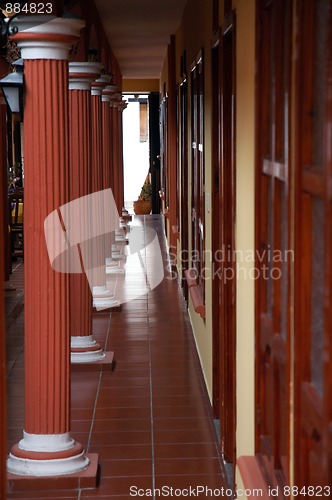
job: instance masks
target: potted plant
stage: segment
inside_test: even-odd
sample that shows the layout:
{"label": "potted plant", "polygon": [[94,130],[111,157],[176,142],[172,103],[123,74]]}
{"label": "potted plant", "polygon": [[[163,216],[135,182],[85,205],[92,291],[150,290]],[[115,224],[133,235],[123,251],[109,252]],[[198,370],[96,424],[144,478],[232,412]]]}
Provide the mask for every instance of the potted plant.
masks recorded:
{"label": "potted plant", "polygon": [[134,201],[133,206],[135,215],[150,214],[152,207],[152,187],[149,174],[148,174],[141,189],[140,196],[139,194],[138,200]]}

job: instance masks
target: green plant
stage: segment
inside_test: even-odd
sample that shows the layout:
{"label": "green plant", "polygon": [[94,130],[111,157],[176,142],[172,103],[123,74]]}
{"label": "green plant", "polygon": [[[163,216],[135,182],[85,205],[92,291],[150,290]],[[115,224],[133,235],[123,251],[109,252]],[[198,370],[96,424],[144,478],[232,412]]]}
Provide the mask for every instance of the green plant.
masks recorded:
{"label": "green plant", "polygon": [[149,174],[148,174],[141,189],[141,191],[138,199],[144,201],[151,201],[152,197],[152,186],[149,178]]}

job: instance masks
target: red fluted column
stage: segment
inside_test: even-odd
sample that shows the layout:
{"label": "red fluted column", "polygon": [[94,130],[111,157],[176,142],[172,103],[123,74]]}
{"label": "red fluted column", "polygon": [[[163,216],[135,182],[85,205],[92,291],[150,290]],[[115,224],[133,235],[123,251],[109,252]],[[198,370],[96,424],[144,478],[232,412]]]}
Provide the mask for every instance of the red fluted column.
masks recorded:
{"label": "red fluted column", "polygon": [[6,141],[7,131],[7,117],[6,102],[2,95],[0,97],[0,130],[1,135],[0,156],[1,182],[3,186],[3,193],[1,196],[2,212],[1,216],[3,219],[4,226],[3,224],[2,234],[4,238],[4,255],[0,264],[4,266],[4,278],[3,276],[5,290],[16,290],[10,285],[9,281],[11,269],[11,263],[10,246],[8,228],[8,221],[9,217],[8,210],[8,204],[7,191],[8,183],[7,160],[7,145]]}
{"label": "red fluted column", "polygon": [[[119,162],[118,160],[119,144],[118,115],[118,108],[119,96],[121,96],[116,85],[107,86],[111,96],[110,105],[110,139],[112,148],[111,149],[111,176],[110,181],[118,213],[122,213],[122,205],[120,204],[119,191]],[[125,233],[128,229],[127,225],[121,217],[120,222],[120,229],[115,231],[115,243],[120,243],[120,249],[122,245],[122,254],[123,252],[123,246],[125,243]],[[118,245],[114,245],[117,249]]]}
{"label": "red fluted column", "polygon": [[[102,125],[103,147],[103,167],[104,177],[103,181],[104,189],[112,189],[115,204],[114,209],[118,212],[116,204],[116,194],[114,190],[113,175],[113,158],[112,154],[113,142],[114,139],[111,133],[111,111],[110,104],[116,86],[110,85],[103,90],[102,97]],[[118,262],[114,261],[112,257],[112,245],[115,245],[117,239],[124,243],[125,239],[125,235],[122,229],[115,228],[115,232],[106,234],[106,274],[123,274],[124,270],[120,267]]]}
{"label": "red fluted column", "polygon": [[121,210],[122,207],[119,207],[118,200],[118,181],[117,183],[118,175],[118,167],[119,169],[118,160],[118,110],[117,106],[119,94],[118,92],[113,94],[112,99],[110,105],[111,105],[112,125],[113,134],[112,143],[112,160],[113,170],[112,177],[113,189],[114,195],[118,209]]}
{"label": "red fluted column", "polygon": [[102,101],[102,148],[103,170],[103,189],[111,188],[111,172],[110,139],[110,104],[111,96],[107,86],[103,91],[101,99]]}
{"label": "red fluted column", "polygon": [[[104,158],[103,147],[103,135],[102,131],[103,127],[102,100],[102,90],[106,87],[110,80],[110,76],[104,75],[93,83],[91,93],[92,105],[91,103],[92,117],[92,166],[93,170],[92,181],[92,188],[93,192],[97,192],[103,190],[105,185],[105,172],[103,162]],[[106,283],[106,276],[105,267],[104,265],[95,270],[94,276],[94,280],[96,284],[93,288],[93,306],[99,309],[109,308],[118,305],[118,302],[114,299],[114,295],[108,289]],[[97,251],[102,254],[98,256],[98,261],[106,263],[107,243],[107,238],[98,245]],[[105,226],[102,212],[96,222],[101,228]]]}
{"label": "red fluted column", "polygon": [[102,108],[101,97],[103,88],[107,85],[108,79],[104,76],[103,76],[93,83],[91,91],[91,102],[92,136],[91,142],[92,152],[92,162],[93,166],[92,179],[92,191],[95,192],[99,191],[103,188],[102,153],[102,142],[101,138],[102,122]]}
{"label": "red fluted column", "polygon": [[70,343],[69,320],[69,283],[68,274],[54,271],[49,260],[44,232],[44,221],[49,214],[69,201],[68,100],[68,58],[71,45],[77,38],[84,23],[79,20],[56,18],[42,24],[37,17],[30,16],[17,21],[19,32],[12,38],[17,42],[24,60],[25,92],[24,126],[25,140],[25,293],[25,426],[22,440],[12,448],[7,464],[8,471],[18,475],[49,476],[75,473],[84,469],[90,464],[81,444],[72,439],[70,433]]}
{"label": "red fluted column", "polygon": [[109,162],[110,166],[109,177],[109,186],[112,190],[115,198],[114,172],[115,167],[114,162],[113,154],[114,144],[114,122],[113,101],[114,97],[117,91],[117,86],[112,84],[107,86],[105,90],[108,95],[108,105],[109,109],[108,110],[109,118],[108,123],[107,130],[105,130],[105,137],[107,134],[107,138],[109,145]]}
{"label": "red fluted column", "polygon": [[122,126],[122,111],[126,107],[125,103],[121,99],[121,93],[118,93],[115,100],[113,100],[114,118],[114,165],[116,166],[114,170],[114,182],[116,194],[116,200],[117,206],[119,210],[124,206],[123,191],[123,181],[120,179],[123,179],[123,156],[122,149],[123,145]]}
{"label": "red fluted column", "polygon": [[[70,62],[69,67],[69,123],[70,153],[70,201],[92,194],[91,133],[91,84],[101,74],[102,64],[94,62]],[[103,360],[105,355],[99,343],[94,340],[92,333],[92,295],[86,273],[74,274],[69,275],[70,301],[71,363],[90,363]],[[88,214],[81,214],[81,220],[73,222],[82,226],[81,234],[91,233],[91,228],[84,226],[90,223]]]}
{"label": "red fluted column", "polygon": [[[110,123],[110,107],[111,93],[109,87],[111,86],[108,86],[103,89],[101,97],[102,105],[102,130],[101,128],[102,136],[102,149],[103,183],[103,189],[107,189],[112,188],[111,181],[111,166]],[[110,233],[105,235],[105,257],[106,273],[109,274],[117,267],[116,264],[110,256],[111,254],[111,246],[114,242],[114,239]],[[114,197],[114,190],[113,195]]]}
{"label": "red fluted column", "polygon": [[[7,430],[6,421],[7,414],[6,409],[6,346],[4,312],[4,306],[3,287],[5,266],[3,265],[5,260],[5,231],[7,231],[6,223],[5,219],[1,215],[0,222],[0,294],[0,478],[6,478],[6,454],[7,444],[6,439],[7,435],[6,430]],[[0,141],[1,153],[6,150],[6,121],[3,117],[3,112],[7,112],[5,106],[0,103],[0,111],[1,115],[0,126]],[[7,199],[7,183],[0,182],[0,200]],[[6,480],[0,480],[0,499],[6,499]],[[2,163],[1,168],[5,169],[6,163]],[[0,154],[2,161],[5,155]]]}
{"label": "red fluted column", "polygon": [[125,108],[126,110],[127,105],[125,101],[121,101],[119,109],[120,109],[119,118],[120,121],[119,126],[119,164],[118,187],[118,191],[119,195],[118,202],[118,207],[124,207],[124,174],[123,151],[123,112]]}

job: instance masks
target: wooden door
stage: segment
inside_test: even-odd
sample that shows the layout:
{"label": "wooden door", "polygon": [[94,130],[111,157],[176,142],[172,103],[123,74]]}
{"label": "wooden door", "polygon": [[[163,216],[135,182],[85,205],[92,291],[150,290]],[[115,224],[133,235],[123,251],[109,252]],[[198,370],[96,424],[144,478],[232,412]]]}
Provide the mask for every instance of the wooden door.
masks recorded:
{"label": "wooden door", "polygon": [[180,204],[181,208],[180,225],[181,247],[181,264],[182,268],[181,283],[185,300],[188,301],[188,289],[187,282],[185,278],[185,272],[189,267],[189,256],[188,252],[189,248],[188,233],[188,221],[189,217],[188,210],[188,135],[188,87],[186,67],[186,57],[184,52],[182,59],[181,83],[179,90],[179,114],[180,136],[180,142],[179,146],[180,150],[180,190]]}
{"label": "wooden door", "polygon": [[160,161],[159,157],[160,151],[160,141],[159,118],[159,99],[160,101],[159,93],[155,92],[151,92],[148,97],[149,107],[149,136],[150,140],[149,147],[150,167],[152,190],[152,214],[160,214],[160,199],[159,192],[161,187],[160,176]]}
{"label": "wooden door", "polygon": [[[167,128],[168,118],[168,96],[166,92],[166,87],[164,84],[164,94],[162,98],[160,109],[160,169],[161,189],[163,193],[164,205],[166,212],[169,208],[168,177],[168,132]],[[165,222],[165,229],[167,232],[167,225]]]}
{"label": "wooden door", "polygon": [[291,51],[292,3],[287,0],[258,0],[257,7],[257,95],[256,173],[256,358],[256,452],[260,458],[270,484],[289,484],[289,451],[290,347],[289,305],[290,293],[290,269],[293,259],[293,254],[290,250],[290,234],[289,141],[290,137],[289,124],[291,80]]}
{"label": "wooden door", "polygon": [[295,225],[296,261],[295,304],[295,409],[295,484],[308,487],[322,486],[323,490],[316,488],[311,495],[307,488],[307,496],[328,496],[325,487],[331,486],[332,478],[331,458],[332,454],[331,428],[332,414],[332,371],[331,367],[332,323],[331,291],[332,247],[331,217],[332,185],[332,158],[331,154],[332,136],[332,0],[318,0],[314,2],[297,1],[297,24],[299,28],[297,43],[298,62],[296,76],[296,122],[297,130],[296,153],[296,212]]}
{"label": "wooden door", "polygon": [[222,278],[220,284],[220,300],[221,304],[220,315],[221,347],[222,356],[220,378],[221,395],[220,402],[221,428],[221,441],[223,454],[226,461],[234,464],[236,456],[236,319],[236,270],[235,247],[236,199],[236,188],[235,135],[236,126],[235,121],[236,112],[235,93],[235,14],[231,13],[225,19],[222,26],[221,53],[221,160],[219,180],[219,190],[221,197],[220,248],[223,252],[222,269]]}
{"label": "wooden door", "polygon": [[213,385],[212,400],[213,413],[214,419],[217,419],[220,427],[221,391],[221,386],[222,382],[221,377],[221,310],[221,283],[219,253],[222,242],[220,233],[222,206],[222,201],[220,188],[221,154],[221,60],[220,52],[221,38],[221,33],[217,32],[212,40],[211,57],[212,101],[212,170],[212,248],[212,269],[214,276],[212,283],[212,303],[213,343],[212,350],[213,364],[212,381]]}
{"label": "wooden door", "polygon": [[235,136],[235,16],[233,12],[225,18],[221,31],[214,36],[212,50],[213,114],[212,119],[213,141],[213,189],[212,193],[213,229],[213,258],[212,262],[213,278],[213,407],[215,416],[220,422],[220,444],[222,453],[225,460],[230,463],[234,463],[236,452],[235,446],[236,414],[236,308],[236,280],[235,243],[236,189]]}
{"label": "wooden door", "polygon": [[192,266],[195,271],[197,284],[204,303],[205,290],[204,281],[205,245],[205,178],[204,155],[204,78],[203,55],[201,50],[192,65],[191,70],[191,181],[191,214],[192,236]]}

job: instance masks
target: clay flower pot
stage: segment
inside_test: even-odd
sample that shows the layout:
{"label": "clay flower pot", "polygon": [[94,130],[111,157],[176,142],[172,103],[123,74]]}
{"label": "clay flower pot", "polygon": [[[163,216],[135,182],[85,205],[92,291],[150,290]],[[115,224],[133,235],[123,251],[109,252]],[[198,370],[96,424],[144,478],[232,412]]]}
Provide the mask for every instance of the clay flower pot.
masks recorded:
{"label": "clay flower pot", "polygon": [[138,200],[133,202],[134,213],[137,215],[149,214],[150,213],[152,208],[152,204],[151,200]]}

